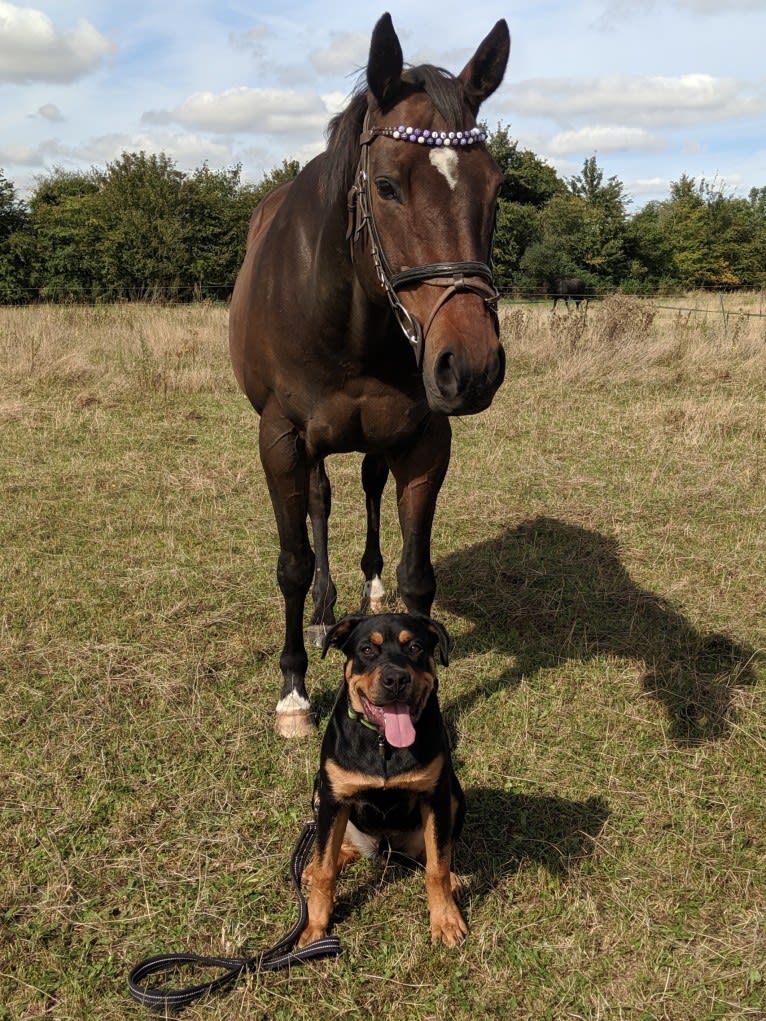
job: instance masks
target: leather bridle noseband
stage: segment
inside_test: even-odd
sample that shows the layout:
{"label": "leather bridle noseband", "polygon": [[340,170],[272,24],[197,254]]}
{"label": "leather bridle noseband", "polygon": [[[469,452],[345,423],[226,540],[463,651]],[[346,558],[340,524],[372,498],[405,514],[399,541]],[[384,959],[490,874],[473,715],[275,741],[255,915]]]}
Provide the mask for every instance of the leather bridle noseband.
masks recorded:
{"label": "leather bridle noseband", "polygon": [[[375,138],[381,136],[400,138],[399,133],[387,128],[370,127],[368,110],[360,138],[361,152],[354,183],[348,195],[349,221],[347,237],[350,243],[352,262],[355,258],[355,244],[360,234],[366,229],[371,256],[378,280],[387,298],[397,322],[413,347],[418,367],[422,365],[426,338],[440,309],[457,293],[472,292],[480,296],[492,313],[496,331],[499,335],[497,308],[499,293],[494,284],[491,263],[492,242],[487,263],[475,261],[432,263],[394,273],[385,254],[373,213],[369,161],[369,148]],[[400,288],[410,285],[423,283],[444,288],[424,326],[402,303],[398,294]]]}

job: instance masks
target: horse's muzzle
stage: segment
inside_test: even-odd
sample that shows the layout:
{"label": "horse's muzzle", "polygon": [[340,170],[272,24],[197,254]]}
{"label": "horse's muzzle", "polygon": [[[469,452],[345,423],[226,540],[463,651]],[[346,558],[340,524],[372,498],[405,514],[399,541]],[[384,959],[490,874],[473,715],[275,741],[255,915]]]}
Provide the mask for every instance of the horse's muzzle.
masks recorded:
{"label": "horse's muzzle", "polygon": [[480,367],[467,364],[458,350],[446,347],[440,351],[431,368],[424,371],[427,399],[431,409],[449,415],[467,415],[481,412],[489,406],[505,375],[505,355],[502,345],[498,344],[495,353]]}

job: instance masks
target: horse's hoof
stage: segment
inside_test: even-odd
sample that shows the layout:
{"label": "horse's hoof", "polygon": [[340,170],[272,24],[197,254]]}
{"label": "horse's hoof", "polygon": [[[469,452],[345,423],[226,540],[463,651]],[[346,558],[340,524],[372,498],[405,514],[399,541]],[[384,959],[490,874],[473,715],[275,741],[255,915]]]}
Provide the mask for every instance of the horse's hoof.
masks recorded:
{"label": "horse's hoof", "polygon": [[361,605],[361,610],[364,612],[368,611],[374,614],[386,612],[387,604],[387,595],[381,579],[377,576],[372,579],[365,582],[363,590]]}
{"label": "horse's hoof", "polygon": [[324,639],[329,630],[329,626],[322,624],[313,624],[307,626],[304,631],[304,639],[307,644],[322,648]]}
{"label": "horse's hoof", "polygon": [[315,733],[316,727],[313,715],[310,710],[292,710],[276,714],[275,729],[280,736],[290,739],[301,739],[309,737]]}
{"label": "horse's hoof", "polygon": [[315,723],[308,699],[293,690],[281,699],[276,708],[275,728],[278,734],[286,738],[306,738],[315,732]]}

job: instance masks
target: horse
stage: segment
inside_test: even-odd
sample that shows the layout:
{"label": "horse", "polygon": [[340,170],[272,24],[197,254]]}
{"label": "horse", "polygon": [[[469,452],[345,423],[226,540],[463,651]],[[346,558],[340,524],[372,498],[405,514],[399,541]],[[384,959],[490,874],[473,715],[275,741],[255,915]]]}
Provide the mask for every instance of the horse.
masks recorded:
{"label": "horse", "polygon": [[551,292],[553,299],[553,309],[555,310],[556,304],[559,299],[564,299],[568,311],[569,309],[569,298],[573,299],[578,310],[581,302],[585,301],[587,306],[587,286],[584,280],[579,277],[557,277],[552,282]]}
{"label": "horse", "polygon": [[329,570],[328,541],[331,489],[324,462],[330,453],[362,452],[361,474],[367,513],[367,535],[361,566],[365,578],[363,608],[378,611],[385,601],[379,534],[381,497],[390,471],[394,476],[403,550],[396,574],[399,594],[409,612],[430,615],[436,587],[430,548],[436,501],[450,460],[450,416],[474,414],[487,408],[504,377],[505,359],[499,336],[496,290],[490,266],[497,196],[503,179],[475,119],[481,105],[502,83],[510,50],[508,25],[499,20],[458,76],[429,65],[406,67],[391,17],[385,13],[373,28],[365,77],[327,129],[327,149],[263,199],[252,215],[244,259],[231,297],[228,346],[236,380],[260,417],[259,450],[280,538],[276,577],[284,600],[284,642],[279,661],[282,677],[275,729],[285,737],[306,737],[315,727],[304,681],[308,665],[303,626],[306,596],[311,588],[314,608],[305,637],[317,642],[335,622],[336,589]]}

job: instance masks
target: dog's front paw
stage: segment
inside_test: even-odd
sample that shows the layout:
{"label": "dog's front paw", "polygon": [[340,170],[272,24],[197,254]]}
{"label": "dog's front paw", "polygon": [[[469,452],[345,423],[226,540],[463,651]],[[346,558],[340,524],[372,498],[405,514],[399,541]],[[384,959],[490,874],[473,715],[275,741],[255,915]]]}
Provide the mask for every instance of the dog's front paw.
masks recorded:
{"label": "dog's front paw", "polygon": [[463,943],[468,933],[468,927],[458,907],[453,904],[437,915],[431,914],[431,925],[432,943],[440,943],[450,947],[457,947]]}
{"label": "dog's front paw", "polygon": [[320,939],[324,938],[327,934],[326,928],[315,924],[313,925],[309,922],[301,934],[298,941],[298,946],[302,948]]}

